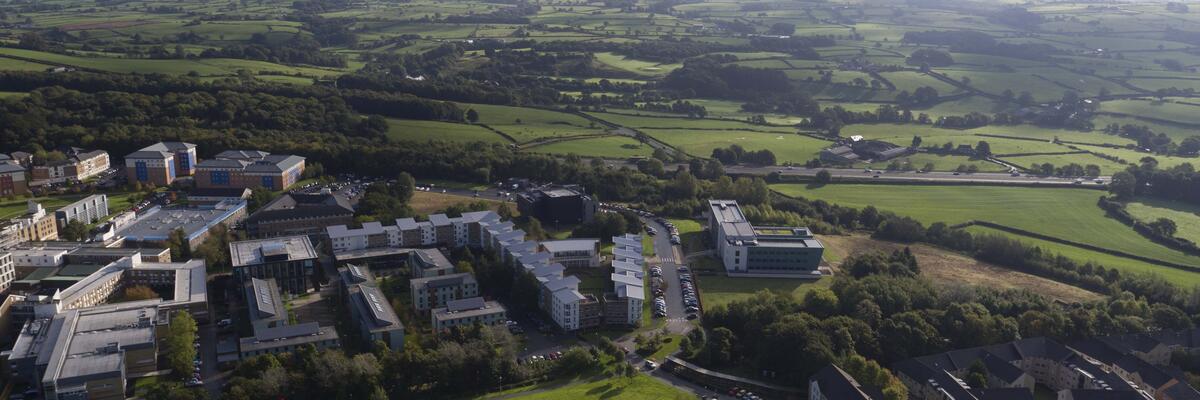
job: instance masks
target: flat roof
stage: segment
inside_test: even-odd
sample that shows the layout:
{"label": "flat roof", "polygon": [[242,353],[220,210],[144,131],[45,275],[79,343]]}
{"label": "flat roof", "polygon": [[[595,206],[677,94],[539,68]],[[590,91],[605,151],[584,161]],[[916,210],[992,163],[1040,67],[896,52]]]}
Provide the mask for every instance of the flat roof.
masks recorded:
{"label": "flat roof", "polygon": [[724,233],[725,237],[731,240],[751,240],[754,236],[754,232],[753,227],[745,217],[736,201],[730,200],[709,200],[709,206],[712,216],[716,221]]}
{"label": "flat roof", "polygon": [[354,229],[350,228],[345,225],[340,225],[330,226],[326,228],[328,236],[332,239],[359,236],[379,235],[385,232],[381,222],[364,222],[361,227],[362,228]]}
{"label": "flat roof", "polygon": [[492,301],[485,301],[480,297],[474,297],[460,300],[454,300],[447,302],[447,307],[438,308],[433,310],[432,313],[435,319],[440,321],[507,312],[506,308],[498,302]]}
{"label": "flat roof", "polygon": [[408,248],[377,247],[371,248],[337,252],[334,253],[334,258],[340,262],[376,257],[406,255],[414,249]]}
{"label": "flat roof", "polygon": [[230,249],[232,266],[236,267],[261,264],[268,262],[313,259],[317,258],[317,253],[307,236],[288,236],[274,238],[233,242],[229,244]]}
{"label": "flat roof", "polygon": [[711,215],[721,230],[726,240],[731,243],[741,241],[748,245],[761,247],[800,248],[824,248],[811,234],[811,231],[806,227],[779,227],[773,226],[755,227],[746,219],[737,202],[733,200],[710,200],[709,204]]}
{"label": "flat roof", "polygon": [[166,241],[173,230],[182,229],[189,239],[193,238],[210,227],[227,220],[235,213],[245,208],[246,201],[237,202],[224,202],[215,207],[200,208],[184,207],[153,208],[149,211],[141,215],[131,223],[119,228],[116,235],[135,241]]}
{"label": "flat roof", "polygon": [[422,278],[418,278],[410,279],[410,287],[414,288],[422,286],[434,288],[448,286],[460,285],[467,283],[474,283],[475,279],[471,273],[456,273],[447,275]]}
{"label": "flat roof", "polygon": [[599,242],[599,239],[568,239],[562,240],[544,241],[540,242],[541,247],[550,252],[583,251],[595,251]]}

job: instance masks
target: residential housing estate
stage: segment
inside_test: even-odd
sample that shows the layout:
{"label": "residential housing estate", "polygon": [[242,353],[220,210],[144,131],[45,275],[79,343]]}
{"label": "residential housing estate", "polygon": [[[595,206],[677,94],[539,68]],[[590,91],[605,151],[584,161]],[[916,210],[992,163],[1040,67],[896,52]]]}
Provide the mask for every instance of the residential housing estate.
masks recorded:
{"label": "residential housing estate", "polygon": [[825,247],[805,227],[756,227],[748,221],[735,200],[710,200],[707,212],[708,228],[716,248],[716,252],[730,277],[778,277],[818,279],[822,276],[819,267]]}
{"label": "residential housing estate", "polygon": [[48,162],[42,165],[35,165],[31,170],[31,185],[36,186],[53,183],[61,183],[71,181],[82,181],[100,174],[110,167],[110,162],[108,152],[101,150],[86,151],[81,149],[69,148],[66,159]]}
{"label": "residential housing estate", "polygon": [[337,270],[342,281],[339,291],[344,302],[348,304],[352,318],[359,330],[360,338],[370,344],[379,341],[387,344],[388,348],[395,350],[403,349],[404,343],[404,326],[378,285],[374,276],[367,268],[354,265],[348,265]]}
{"label": "residential housing estate", "polygon": [[292,322],[282,298],[283,294],[273,278],[264,279],[250,278],[244,286],[249,319],[253,330],[253,335],[239,339],[239,352],[242,359],[265,354],[276,354],[292,352],[310,344],[319,350],[334,347],[340,347],[341,343],[337,331],[332,327],[322,326],[315,322]]}

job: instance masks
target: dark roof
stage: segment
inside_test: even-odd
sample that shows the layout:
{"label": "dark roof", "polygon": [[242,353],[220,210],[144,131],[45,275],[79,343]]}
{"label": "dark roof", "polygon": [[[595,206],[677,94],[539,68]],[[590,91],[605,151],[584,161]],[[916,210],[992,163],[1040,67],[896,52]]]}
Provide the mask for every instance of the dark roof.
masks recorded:
{"label": "dark roof", "polygon": [[173,155],[169,153],[158,151],[154,151],[140,150],[129,154],[124,157],[127,159],[165,159]]}
{"label": "dark roof", "polygon": [[1146,400],[1139,392],[1129,390],[1123,390],[1119,391],[1115,390],[1087,389],[1070,389],[1069,392],[1074,400]]}
{"label": "dark roof", "polygon": [[[972,392],[978,400],[1034,400],[1035,398],[1031,390],[1027,388],[997,388],[993,389],[974,389]],[[1078,398],[1074,400],[1080,400]]]}
{"label": "dark roof", "polygon": [[1115,349],[1122,352],[1135,351],[1143,353],[1148,353],[1161,344],[1158,340],[1151,336],[1146,334],[1129,334],[1126,335],[1103,337],[1099,339],[1107,343]]}
{"label": "dark roof", "polygon": [[862,386],[852,377],[835,365],[831,364],[820,371],[809,379],[810,386],[815,385],[820,388],[820,392],[825,398],[843,400],[872,400],[872,397],[864,391]]}
{"label": "dark roof", "polygon": [[1174,378],[1156,367],[1133,355],[1127,355],[1119,359],[1115,364],[1122,369],[1132,374],[1137,374],[1143,382],[1155,389],[1164,387]]}
{"label": "dark roof", "polygon": [[347,215],[353,215],[354,209],[345,198],[331,194],[289,194],[283,195],[269,203],[247,218],[245,222],[249,224],[272,220],[304,218],[317,218]]}
{"label": "dark roof", "polygon": [[1105,342],[1097,338],[1092,338],[1074,343],[1068,346],[1079,352],[1105,364],[1112,364],[1124,355]]}

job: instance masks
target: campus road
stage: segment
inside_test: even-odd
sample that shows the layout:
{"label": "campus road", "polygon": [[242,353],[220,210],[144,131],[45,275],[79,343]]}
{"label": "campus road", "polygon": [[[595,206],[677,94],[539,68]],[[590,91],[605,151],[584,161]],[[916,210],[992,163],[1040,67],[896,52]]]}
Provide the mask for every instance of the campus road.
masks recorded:
{"label": "campus road", "polygon": [[[667,327],[673,333],[681,334],[691,329],[692,326],[686,318],[685,307],[677,269],[682,263],[681,257],[682,253],[681,249],[670,242],[670,233],[668,228],[650,218],[641,218],[642,222],[659,232],[651,237],[658,263],[662,268],[662,279],[666,286],[665,297],[667,304]],[[654,299],[647,299],[650,303]]]}

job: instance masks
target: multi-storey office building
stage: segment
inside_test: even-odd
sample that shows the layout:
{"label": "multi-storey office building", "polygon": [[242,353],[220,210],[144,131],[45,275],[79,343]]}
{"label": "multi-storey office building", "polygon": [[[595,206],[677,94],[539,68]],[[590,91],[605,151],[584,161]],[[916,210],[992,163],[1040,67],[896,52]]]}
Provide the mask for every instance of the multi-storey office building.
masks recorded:
{"label": "multi-storey office building", "polygon": [[241,241],[230,243],[230,251],[234,277],[239,282],[247,282],[250,278],[265,279],[274,279],[283,291],[294,294],[302,294],[313,290],[309,280],[318,262],[318,255],[310,240],[305,236],[288,236],[275,238]]}
{"label": "multi-storey office building", "polygon": [[732,277],[784,277],[818,279],[822,276],[819,268],[824,248],[806,227],[755,227],[746,218],[735,200],[710,200],[707,213],[709,231],[713,236],[717,254],[721,259],[728,275]]}
{"label": "multi-storey office building", "polygon": [[327,228],[353,223],[354,209],[345,197],[331,193],[319,194],[287,193],[275,199],[252,214],[244,222],[248,234],[252,237],[265,238],[283,236],[303,235],[316,236],[325,235]]}

